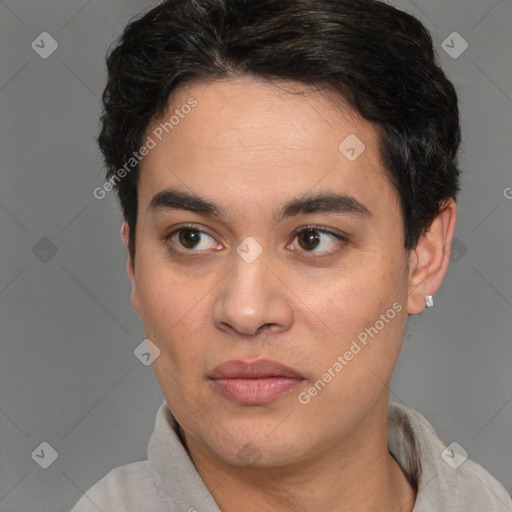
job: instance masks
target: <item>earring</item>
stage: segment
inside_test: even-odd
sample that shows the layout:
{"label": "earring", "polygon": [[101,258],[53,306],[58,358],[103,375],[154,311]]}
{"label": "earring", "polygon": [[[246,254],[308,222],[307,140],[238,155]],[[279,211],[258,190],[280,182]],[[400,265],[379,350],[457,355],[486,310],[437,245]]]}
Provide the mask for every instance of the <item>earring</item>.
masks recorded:
{"label": "earring", "polygon": [[429,308],[433,307],[434,304],[433,300],[433,296],[429,295],[427,296],[425,296],[426,306],[428,308]]}

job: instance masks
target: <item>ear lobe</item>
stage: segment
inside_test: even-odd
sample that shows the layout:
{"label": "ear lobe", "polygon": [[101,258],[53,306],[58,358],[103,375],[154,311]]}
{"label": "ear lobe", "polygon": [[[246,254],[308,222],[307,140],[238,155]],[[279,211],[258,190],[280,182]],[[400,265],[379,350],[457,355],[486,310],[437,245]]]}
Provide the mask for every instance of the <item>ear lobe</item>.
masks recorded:
{"label": "ear lobe", "polygon": [[[140,315],[140,307],[137,293],[136,280],[134,265],[132,259],[130,255],[128,255],[126,266],[126,270],[131,283],[132,290],[131,293],[131,303],[134,310]],[[129,246],[130,230],[127,222],[125,220],[122,225],[121,232],[121,236],[124,244],[127,248]]]}
{"label": "ear lobe", "polygon": [[129,241],[129,226],[127,222],[125,221],[124,221],[121,228],[121,237],[126,247],[128,247]]}
{"label": "ear lobe", "polygon": [[457,208],[454,199],[450,198],[443,203],[439,213],[432,223],[429,229],[420,239],[415,249],[410,252],[409,259],[409,285],[407,310],[409,314],[420,314],[425,307],[425,296],[434,294],[439,289],[449,264],[449,260],[457,216]]}

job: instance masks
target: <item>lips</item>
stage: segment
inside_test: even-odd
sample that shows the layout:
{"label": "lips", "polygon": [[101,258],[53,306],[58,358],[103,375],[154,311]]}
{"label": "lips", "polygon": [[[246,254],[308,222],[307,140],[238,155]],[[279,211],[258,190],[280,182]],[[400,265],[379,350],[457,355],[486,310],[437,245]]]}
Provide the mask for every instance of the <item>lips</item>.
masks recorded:
{"label": "lips", "polygon": [[275,361],[265,360],[259,360],[251,363],[238,360],[232,360],[221,364],[216,367],[211,374],[209,378],[218,379],[222,378],[233,379],[254,379],[272,377],[284,377],[300,379],[304,378],[299,372],[289,367]]}
{"label": "lips", "polygon": [[233,360],[218,365],[209,376],[214,390],[229,400],[244,404],[262,404],[273,400],[299,386],[305,379],[298,371],[275,361],[265,360],[259,360],[251,363],[238,360]]}

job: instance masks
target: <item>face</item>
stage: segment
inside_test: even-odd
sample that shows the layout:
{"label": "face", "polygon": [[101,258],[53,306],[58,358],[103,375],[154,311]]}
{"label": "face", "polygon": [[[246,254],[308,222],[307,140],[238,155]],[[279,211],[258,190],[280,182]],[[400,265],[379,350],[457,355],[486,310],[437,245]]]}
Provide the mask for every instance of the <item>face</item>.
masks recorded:
{"label": "face", "polygon": [[[327,92],[308,91],[303,86],[288,84],[285,88],[247,78],[189,85],[173,95],[168,114],[152,123],[146,133],[155,143],[143,160],[138,188],[139,207],[137,224],[135,270],[131,267],[132,304],[143,320],[146,335],[160,351],[152,365],[167,403],[187,436],[221,461],[231,464],[279,465],[301,462],[351,436],[384,398],[399,353],[407,315],[408,270],[398,195],[384,174],[379,158],[375,127]],[[290,373],[268,364],[258,368],[235,364],[230,375],[215,371],[219,364],[230,361],[249,362],[271,360],[294,370]]]}

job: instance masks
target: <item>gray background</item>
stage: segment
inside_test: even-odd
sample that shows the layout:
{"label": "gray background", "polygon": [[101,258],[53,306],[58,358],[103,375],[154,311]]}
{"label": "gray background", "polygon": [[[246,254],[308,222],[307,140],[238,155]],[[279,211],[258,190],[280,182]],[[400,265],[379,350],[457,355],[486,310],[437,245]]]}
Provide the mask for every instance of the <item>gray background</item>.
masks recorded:
{"label": "gray background", "polygon": [[[105,81],[104,58],[106,50],[130,18],[152,4],[141,0],[6,0],[0,2],[0,141],[2,184],[0,188],[0,317],[1,335],[0,379],[0,509],[5,512],[67,512],[86,489],[116,466],[145,458],[156,411],[163,399],[152,370],[135,357],[133,351],[145,337],[141,325],[129,302],[130,285],[125,274],[126,253],[119,236],[121,218],[113,193],[101,202],[92,196],[93,189],[102,183],[102,163],[93,137],[98,133],[99,100]],[[457,87],[460,98],[464,142],[459,160],[464,173],[454,251],[448,274],[435,300],[435,307],[412,320],[391,388],[391,398],[418,410],[431,421],[447,444],[455,440],[512,492],[512,342],[512,276],[510,251],[512,247],[512,200],[511,147],[512,102],[510,26],[512,22],[511,0],[405,0],[391,3],[417,16],[431,30],[442,65]],[[58,43],[58,49],[45,60],[30,46],[46,30]],[[31,454],[45,441],[57,451],[58,457],[48,469],[42,469]],[[448,37],[456,30],[470,46],[455,59],[442,48],[443,40],[459,52],[461,41]]]}

